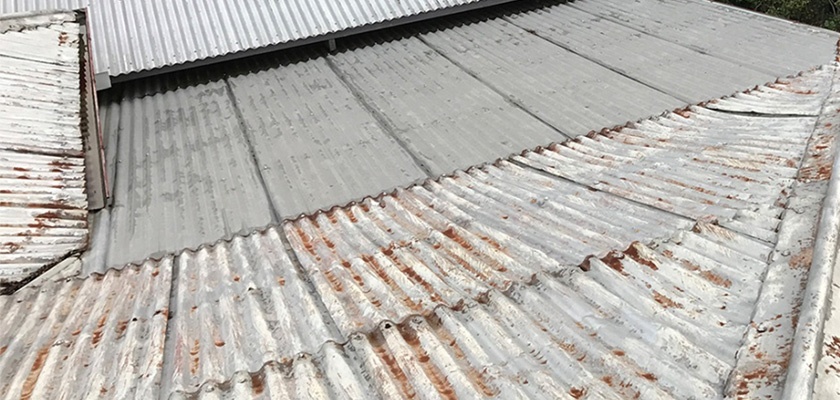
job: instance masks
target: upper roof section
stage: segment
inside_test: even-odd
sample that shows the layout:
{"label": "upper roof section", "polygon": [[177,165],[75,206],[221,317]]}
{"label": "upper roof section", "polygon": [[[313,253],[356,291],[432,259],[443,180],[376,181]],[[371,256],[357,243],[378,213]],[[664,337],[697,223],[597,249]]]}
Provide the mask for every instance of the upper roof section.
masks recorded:
{"label": "upper roof section", "polygon": [[163,68],[171,69],[182,64],[236,54],[237,57],[363,32],[386,23],[390,26],[506,2],[513,0],[352,0],[348,1],[314,0],[132,0],[110,1],[70,0],[40,0],[36,1],[0,0],[0,14],[36,10],[89,8],[95,46],[96,71],[113,77]]}
{"label": "upper roof section", "polygon": [[85,184],[84,132],[88,129],[90,118],[87,114],[90,90],[85,74],[85,55],[83,39],[84,17],[82,13],[63,12],[47,14],[22,14],[0,18],[0,244],[0,290],[16,285],[61,260],[68,254],[85,249],[87,241],[87,212],[88,202]]}
{"label": "upper roof section", "polygon": [[[0,0],[0,14],[40,10],[75,9],[88,7],[94,47],[95,69],[99,77],[120,81],[185,68],[197,62],[204,64],[332,39],[376,29],[513,1],[509,0],[347,0],[338,2],[327,0],[131,0],[109,1],[74,0]],[[775,21],[763,15],[705,1],[677,1],[665,4],[651,0],[633,2],[590,0],[573,2],[575,7],[604,17],[594,20],[573,18],[570,27],[581,23],[589,29],[603,19],[618,22],[627,29],[638,29],[655,32],[663,37],[674,35],[690,38],[684,46],[710,53],[724,53],[727,60],[741,61],[742,45],[755,39],[758,32],[769,38],[777,37],[802,42],[794,54],[777,51],[774,40],[764,40],[761,45],[748,50],[764,57],[763,63],[751,64],[770,72],[771,68],[763,68],[776,60],[793,58],[808,59],[813,35],[834,36],[831,32],[795,23]],[[713,28],[721,34],[709,36],[696,26],[695,16],[702,19],[702,25]],[[640,53],[657,50],[640,41]],[[97,84],[99,89],[109,88],[110,80],[104,79]],[[785,72],[793,73],[818,64],[811,64]],[[700,43],[689,43],[696,38]]]}

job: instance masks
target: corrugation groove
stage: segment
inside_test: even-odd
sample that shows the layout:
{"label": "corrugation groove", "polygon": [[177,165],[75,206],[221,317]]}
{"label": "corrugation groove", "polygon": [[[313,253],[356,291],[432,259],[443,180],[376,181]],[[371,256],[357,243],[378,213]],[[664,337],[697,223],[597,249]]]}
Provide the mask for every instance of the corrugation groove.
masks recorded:
{"label": "corrugation groove", "polygon": [[70,254],[85,249],[88,234],[83,141],[81,128],[82,90],[80,83],[83,72],[80,60],[80,26],[76,15],[71,13],[25,15],[0,21],[7,30],[0,32],[0,135],[0,245],[0,291],[14,287]]}

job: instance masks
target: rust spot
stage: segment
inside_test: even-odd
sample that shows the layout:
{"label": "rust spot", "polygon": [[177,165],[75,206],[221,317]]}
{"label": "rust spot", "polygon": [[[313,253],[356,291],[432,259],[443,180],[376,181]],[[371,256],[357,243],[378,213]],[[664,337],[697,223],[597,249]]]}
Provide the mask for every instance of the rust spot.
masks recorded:
{"label": "rust spot", "polygon": [[390,353],[383,343],[384,340],[377,335],[374,335],[371,340],[375,352],[388,368],[393,378],[398,382],[403,393],[408,398],[414,398],[416,394],[405,373],[400,367],[398,363]]}
{"label": "rust spot", "polygon": [[21,400],[26,400],[30,399],[37,383],[40,374],[49,351],[49,346],[45,346],[39,350],[28,375],[24,382],[21,394]]}
{"label": "rust spot", "polygon": [[421,364],[421,366],[437,390],[439,394],[448,399],[456,399],[457,397],[453,387],[444,373],[442,373],[434,363],[429,363],[430,358],[425,349],[421,346],[419,338],[414,330],[404,326],[400,331],[406,343],[411,346]]}
{"label": "rust spot", "polygon": [[684,118],[690,118],[691,114],[690,109],[686,107],[686,108],[681,109],[677,109],[673,111],[674,113],[675,114],[680,116]]}
{"label": "rust spot", "polygon": [[836,336],[831,336],[831,342],[826,344],[826,348],[825,352],[827,356],[840,359],[840,339]]}
{"label": "rust spot", "polygon": [[67,32],[60,32],[58,36],[59,45],[67,44],[65,43],[67,42],[69,37]]}
{"label": "rust spot", "polygon": [[1,347],[0,348],[0,356],[2,356],[6,351],[8,347],[9,346],[3,346]]}
{"label": "rust spot", "polygon": [[677,308],[681,309],[683,306],[664,295],[654,290],[654,300],[665,308]]}
{"label": "rust spot", "polygon": [[646,372],[647,373],[643,373],[637,374],[641,377],[649,381],[656,381],[659,379],[654,375],[652,373]]}
{"label": "rust spot", "polygon": [[357,223],[358,221],[351,209],[345,209],[344,211],[345,215],[349,218],[352,223]]}
{"label": "rust spot", "polygon": [[328,282],[334,291],[339,292],[343,292],[343,286],[339,279],[335,276],[331,270],[326,270],[325,269],[324,274],[326,277]]}
{"label": "rust spot", "polygon": [[791,257],[789,261],[789,266],[794,269],[809,269],[812,261],[813,255],[813,247],[808,247]]}
{"label": "rust spot", "polygon": [[[361,255],[362,259],[377,275],[384,282],[391,288],[393,293],[398,295],[404,304],[411,309],[415,310],[419,310],[420,306],[417,304],[403,292],[402,288],[396,284],[380,265],[374,257],[370,255]],[[431,298],[435,299],[435,295],[433,293]],[[396,257],[391,257],[392,261]]]}
{"label": "rust spot", "polygon": [[712,283],[719,286],[726,288],[730,288],[732,283],[731,280],[725,278],[713,272],[708,270],[700,271],[700,276]]}
{"label": "rust spot", "polygon": [[199,339],[195,339],[192,347],[189,352],[192,360],[190,368],[191,374],[195,375],[198,370],[200,361],[199,353],[200,351],[200,343]]}
{"label": "rust spot", "polygon": [[100,394],[103,395],[107,393],[108,391],[103,385],[100,389]]}
{"label": "rust spot", "polygon": [[240,280],[241,279],[239,275],[234,275],[232,279],[234,280],[232,281],[239,282]]}
{"label": "rust spot", "polygon": [[613,385],[613,377],[608,375],[601,377],[601,380],[607,384],[607,385],[612,387]]}
{"label": "rust spot", "polygon": [[14,253],[22,248],[22,245],[18,243],[12,242],[7,242],[3,244],[3,248],[6,249],[9,254]]}
{"label": "rust spot", "polygon": [[327,238],[326,237],[322,237],[322,239],[328,248],[333,249],[334,249],[335,246],[333,242]]}
{"label": "rust spot", "polygon": [[130,321],[126,320],[121,320],[123,321],[119,321],[115,330],[119,338],[120,337],[121,337],[127,328],[128,322]]}
{"label": "rust spot", "polygon": [[283,277],[279,277],[278,276],[277,281],[280,286],[284,286],[286,282],[284,278]]}
{"label": "rust spot", "polygon": [[657,265],[651,260],[642,256],[639,251],[642,246],[639,242],[633,242],[624,252],[625,254],[638,263],[646,266],[651,269],[655,271],[659,269]]}
{"label": "rust spot", "polygon": [[158,276],[160,272],[159,267],[155,267],[151,273],[151,276],[154,277]]}
{"label": "rust spot", "polygon": [[14,172],[15,171],[22,172],[29,172],[30,170],[31,169],[20,167],[13,167]]}
{"label": "rust spot", "polygon": [[611,352],[617,356],[622,357],[625,355],[625,352],[619,349],[616,349]]}
{"label": "rust spot", "polygon": [[457,243],[462,247],[468,250],[472,250],[472,246],[459,235],[455,231],[452,227],[450,227],[442,232],[444,235]]}
{"label": "rust spot", "polygon": [[72,332],[71,333],[72,336],[76,336],[80,334],[81,332],[81,328],[79,328],[77,329]]}
{"label": "rust spot", "polygon": [[572,397],[576,399],[580,399],[582,397],[586,394],[586,390],[582,388],[578,388],[572,387],[569,392]]}
{"label": "rust spot", "polygon": [[507,215],[503,215],[502,214],[501,219],[506,220],[510,217]]}
{"label": "rust spot", "polygon": [[216,339],[214,342],[214,345],[217,347],[222,347],[226,344],[225,341],[224,341],[220,339]]}
{"label": "rust spot", "polygon": [[93,332],[92,336],[91,341],[94,346],[97,346],[100,341],[107,318],[110,312],[110,309],[107,309],[103,315],[99,319],[97,324],[97,328]]}
{"label": "rust spot", "polygon": [[252,390],[254,395],[258,395],[262,393],[264,390],[264,381],[262,377],[258,374],[254,374],[252,375],[251,376],[251,380]]}
{"label": "rust spot", "polygon": [[629,275],[623,271],[623,266],[621,261],[625,256],[621,253],[617,253],[619,252],[612,251],[600,260],[612,269],[622,274],[626,276]]}
{"label": "rust spot", "polygon": [[306,251],[316,258],[320,258],[315,250],[310,238],[299,226],[295,226],[296,232],[298,236],[303,244]]}

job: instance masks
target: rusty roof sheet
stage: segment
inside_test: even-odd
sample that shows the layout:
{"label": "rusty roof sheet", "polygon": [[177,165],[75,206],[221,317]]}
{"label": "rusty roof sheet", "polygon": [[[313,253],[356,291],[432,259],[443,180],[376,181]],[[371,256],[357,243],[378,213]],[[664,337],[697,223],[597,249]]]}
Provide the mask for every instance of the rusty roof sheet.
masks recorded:
{"label": "rusty roof sheet", "polygon": [[79,15],[72,13],[28,14],[0,18],[0,131],[0,251],[0,289],[27,279],[33,274],[63,259],[67,254],[82,250],[87,244],[87,204],[82,130],[83,118],[82,60]]}
{"label": "rusty roof sheet", "polygon": [[[259,232],[85,278],[53,281],[0,298],[1,325],[21,327],[0,333],[0,393],[6,397],[99,394],[106,396],[239,398],[448,396],[455,397],[606,397],[683,398],[779,396],[793,352],[799,309],[817,236],[820,205],[827,193],[837,133],[837,64],[773,83],[778,107],[750,113],[722,109],[744,107],[735,95],[715,110],[702,104],[529,152],[373,198],[313,214]],[[795,105],[810,104],[791,115],[782,98]]]}

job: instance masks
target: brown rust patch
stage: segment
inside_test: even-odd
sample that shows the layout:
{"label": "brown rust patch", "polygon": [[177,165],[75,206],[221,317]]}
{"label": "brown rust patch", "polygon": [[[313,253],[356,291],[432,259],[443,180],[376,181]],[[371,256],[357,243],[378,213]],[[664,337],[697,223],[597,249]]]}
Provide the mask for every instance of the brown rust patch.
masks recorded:
{"label": "brown rust patch", "polygon": [[260,374],[256,373],[251,375],[251,381],[252,391],[254,395],[260,395],[264,390],[264,386],[265,386],[263,378]]}
{"label": "brown rust patch", "polygon": [[126,331],[129,320],[123,320],[119,321],[115,330],[118,338],[123,336],[124,332]]}
{"label": "brown rust patch", "polygon": [[826,343],[826,347],[825,351],[826,355],[835,358],[840,359],[840,338],[836,336],[831,336],[831,342]]}
{"label": "brown rust patch", "polygon": [[200,343],[199,339],[195,339],[193,345],[190,349],[189,353],[191,357],[190,371],[194,376],[197,372],[199,367],[200,361],[199,353],[200,351]]}
{"label": "brown rust patch", "polygon": [[640,373],[637,375],[649,381],[657,381],[658,379],[654,374],[647,372],[645,373]]}
{"label": "brown rust patch", "polygon": [[665,308],[675,308],[682,309],[683,307],[682,305],[676,302],[664,295],[654,290],[653,295],[654,300]]}
{"label": "brown rust patch", "polygon": [[614,349],[612,352],[613,354],[617,356],[622,357],[626,354],[623,350],[618,349]]}
{"label": "brown rust patch", "polygon": [[613,385],[613,377],[609,375],[606,375],[601,377],[601,380],[609,386],[612,387]]}
{"label": "brown rust patch", "polygon": [[97,324],[97,328],[93,332],[91,340],[92,345],[95,347],[97,346],[101,339],[105,324],[110,313],[110,309],[106,309],[105,313],[101,316]]}
{"label": "brown rust patch", "polygon": [[466,373],[469,378],[471,383],[482,393],[488,397],[498,396],[499,392],[490,386],[488,384],[485,376],[466,361],[467,357],[463,350],[459,345],[456,340],[442,324],[440,318],[434,314],[427,318],[430,327],[435,331],[435,335],[440,338],[442,343],[447,343],[457,360],[463,362],[463,366],[467,369]]}
{"label": "brown rust patch", "polygon": [[10,253],[8,254],[14,253],[22,248],[22,245],[18,243],[12,242],[5,242],[2,247],[7,251],[5,252]]}
{"label": "brown rust patch", "polygon": [[49,352],[49,346],[45,346],[39,350],[28,375],[25,380],[21,392],[21,400],[27,400],[31,398],[40,374]]}
{"label": "brown rust patch", "polygon": [[585,388],[580,388],[572,387],[569,391],[569,393],[573,398],[578,399],[582,398],[587,392]]}
{"label": "brown rust patch", "polygon": [[455,232],[454,228],[450,226],[442,232],[445,236],[459,244],[462,247],[468,250],[472,250],[472,245],[471,245],[459,235]]}
{"label": "brown rust patch", "polygon": [[325,276],[332,289],[337,292],[343,292],[343,285],[339,279],[335,276],[331,270],[325,270],[324,273]]}
{"label": "brown rust patch", "polygon": [[2,356],[6,351],[8,347],[9,346],[3,346],[1,347],[0,348],[0,356]]}
{"label": "brown rust patch", "polygon": [[621,261],[624,257],[623,253],[612,251],[602,258],[601,259],[602,262],[612,269],[626,276],[628,275],[623,269],[623,265]]}
{"label": "brown rust patch", "polygon": [[700,276],[712,283],[719,286],[726,288],[730,288],[732,284],[731,280],[725,278],[711,271],[707,270],[700,271]]}
{"label": "brown rust patch", "polygon": [[286,281],[285,278],[281,277],[278,277],[277,280],[279,286],[285,286]]}
{"label": "brown rust patch", "polygon": [[387,348],[383,338],[378,335],[372,335],[371,340],[374,350],[377,355],[385,364],[392,376],[399,385],[406,398],[413,398],[417,396],[405,373],[401,368],[398,363]]}
{"label": "brown rust patch", "polygon": [[445,374],[441,372],[434,363],[430,363],[430,358],[428,354],[421,344],[416,331],[404,325],[400,331],[406,343],[412,348],[426,375],[431,381],[440,395],[448,399],[458,399],[454,389]]}
{"label": "brown rust patch", "polygon": [[352,209],[345,209],[344,212],[345,214],[352,223],[357,223],[358,221],[353,212]]}
{"label": "brown rust patch", "polygon": [[655,271],[659,269],[657,265],[651,259],[643,257],[638,249],[642,248],[642,244],[638,242],[633,242],[624,252],[625,254],[638,263],[646,266],[651,269]]}
{"label": "brown rust patch", "polygon": [[792,256],[789,261],[789,266],[794,269],[801,269],[806,270],[810,269],[813,257],[813,247],[809,247],[802,250],[798,253]]}
{"label": "brown rust patch", "polygon": [[320,258],[314,248],[314,246],[309,235],[305,232],[299,226],[295,225],[295,229],[297,234],[301,241],[304,246],[305,250],[317,259],[321,259]]}
{"label": "brown rust patch", "polygon": [[[419,310],[422,308],[405,294],[401,287],[394,282],[393,280],[386,272],[379,263],[372,255],[361,255],[362,260],[373,270],[382,281],[386,283],[394,294],[398,296],[407,307],[413,310]],[[435,301],[441,299],[432,294],[432,299],[436,299]],[[395,260],[395,256],[390,258]]]}

